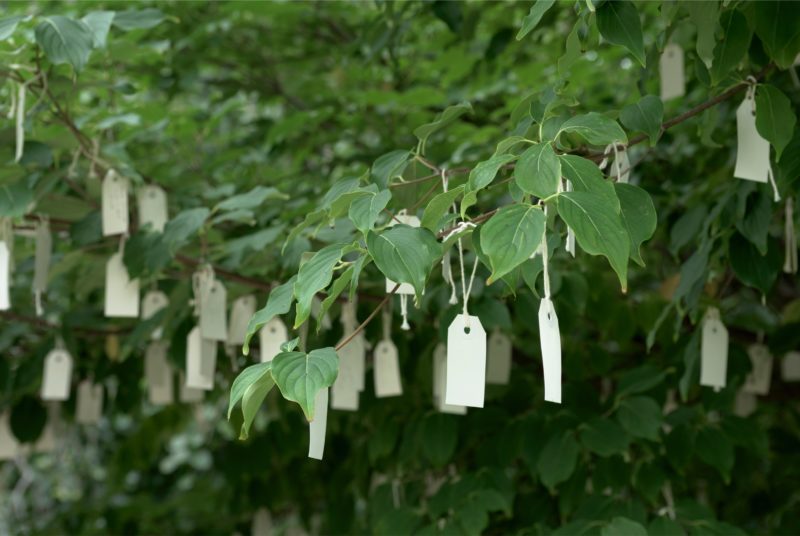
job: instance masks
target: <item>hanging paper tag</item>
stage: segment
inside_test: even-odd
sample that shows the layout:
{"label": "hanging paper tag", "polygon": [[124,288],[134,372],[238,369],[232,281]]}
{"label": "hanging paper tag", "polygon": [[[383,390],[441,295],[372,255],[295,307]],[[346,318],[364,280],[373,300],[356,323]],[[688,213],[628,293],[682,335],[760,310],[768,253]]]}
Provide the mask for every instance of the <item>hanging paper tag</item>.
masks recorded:
{"label": "hanging paper tag", "polygon": [[713,387],[718,390],[726,386],[726,376],[728,356],[728,331],[721,321],[718,309],[710,307],[707,311],[704,318],[702,328],[701,353],[701,372],[700,385]]}
{"label": "hanging paper tag", "polygon": [[[413,227],[420,227],[421,223],[420,220],[416,216],[403,214],[397,214],[391,221],[388,226],[392,227],[398,223],[407,225]],[[414,287],[408,283],[401,283],[396,293],[402,295],[415,295]],[[386,292],[390,292],[394,289],[396,282],[386,278]]]}
{"label": "hanging paper tag", "polygon": [[129,225],[128,190],[129,186],[128,179],[120,176],[113,170],[109,170],[102,182],[102,226],[103,236],[119,235],[128,233]]}
{"label": "hanging paper tag", "polygon": [[93,384],[91,380],[86,379],[80,382],[77,392],[76,415],[76,421],[83,424],[93,424],[98,422],[102,416],[103,400],[103,386],[100,384]]}
{"label": "hanging paper tag", "polygon": [[151,229],[162,233],[168,219],[167,204],[167,199],[165,191],[157,185],[147,185],[139,190],[137,196],[139,221],[142,228],[149,224]]}
{"label": "hanging paper tag", "polygon": [[[141,306],[141,316],[142,320],[146,320],[168,305],[168,299],[165,293],[158,290],[151,290],[146,293],[142,299]],[[151,337],[152,340],[159,340],[163,333],[163,328],[160,326],[153,330]]]}
{"label": "hanging paper tag", "polygon": [[202,300],[200,308],[200,328],[203,339],[218,341],[227,341],[226,290],[223,284],[217,279],[209,280],[210,285],[208,289],[201,292]]}
{"label": "hanging paper tag", "polygon": [[0,413],[0,460],[10,460],[15,458],[19,452],[19,444],[16,438],[11,431],[9,421],[9,412],[7,411]]}
{"label": "hanging paper tag", "polygon": [[[575,234],[572,228],[568,227],[567,231],[567,235],[565,249],[569,253],[575,258],[576,247],[575,249]],[[565,180],[566,189],[565,187],[566,192],[573,192],[573,185],[571,180]],[[538,247],[541,248],[541,243]]]}
{"label": "hanging paper tag", "polygon": [[782,375],[782,379],[787,382],[795,382],[800,381],[800,352],[795,351],[791,351],[784,356],[781,369]]}
{"label": "hanging paper tag", "polygon": [[540,303],[539,314],[540,346],[541,345],[544,380],[545,388],[545,400],[550,402],[561,403],[561,346],[559,325],[557,316],[552,301],[548,298],[543,298]]}
{"label": "hanging paper tag", "polygon": [[217,346],[216,341],[207,340],[202,338],[199,326],[195,326],[187,337],[186,370],[186,386],[192,388],[207,390],[213,390],[216,363]]}
{"label": "hanging paper tag", "polygon": [[798,273],[798,247],[797,238],[795,233],[793,207],[793,198],[789,197],[786,201],[785,206],[785,230],[784,234],[785,252],[785,259],[783,267],[784,273],[793,274]]}
{"label": "hanging paper tag", "polygon": [[742,387],[737,393],[734,403],[734,412],[737,416],[745,418],[751,415],[757,409],[757,398],[754,394],[749,393]]}
{"label": "hanging paper tag", "polygon": [[446,346],[440,343],[436,347],[433,354],[433,393],[434,405],[439,412],[453,414],[463,415],[467,413],[467,407],[459,405],[452,405],[445,403],[445,399],[444,395],[446,386],[447,352]]}
{"label": "hanging paper tag", "polygon": [[329,388],[319,390],[315,398],[315,417],[309,424],[309,444],[308,457],[313,459],[322,460],[324,451],[329,400]]}
{"label": "hanging paper tag", "polygon": [[678,44],[670,43],[665,46],[663,53],[660,58],[659,65],[661,88],[660,92],[662,101],[666,101],[674,98],[683,96],[685,92],[684,55],[682,48]]}
{"label": "hanging paper tag", "polygon": [[769,153],[769,142],[759,134],[756,127],[755,102],[755,86],[750,86],[747,91],[746,97],[737,110],[737,151],[734,177],[764,183],[768,182],[770,170]]}
{"label": "hanging paper tag", "polygon": [[[346,345],[338,352],[340,359],[340,376],[343,371],[348,377],[348,382],[359,392],[363,391],[365,387],[366,357],[367,343],[362,332],[357,335]],[[342,304],[341,318],[344,330],[345,337],[356,330],[357,323],[356,316],[356,305],[353,301]]]}
{"label": "hanging paper tag", "polygon": [[490,384],[499,384],[504,385],[509,383],[512,357],[512,345],[510,339],[497,328],[490,336],[488,341],[486,382]]}
{"label": "hanging paper tag", "polygon": [[336,380],[330,389],[330,405],[331,409],[349,411],[357,411],[359,407],[359,401],[360,393],[351,382],[348,374],[342,374],[341,368]]}
{"label": "hanging paper tag", "polygon": [[5,241],[0,241],[0,310],[8,310],[10,307],[10,294],[9,290],[10,286],[10,253],[7,245]]}
{"label": "hanging paper tag", "polygon": [[376,397],[380,398],[385,397],[389,397],[402,395],[402,389],[401,378],[398,359],[398,352],[397,348],[391,340],[382,340],[376,346],[374,352],[374,385]]}
{"label": "hanging paper tag", "polygon": [[256,299],[254,295],[246,295],[238,298],[232,303],[228,325],[228,334],[227,343],[231,345],[243,345],[247,331],[247,329],[250,319],[256,312]]}
{"label": "hanging paper tag", "polygon": [[131,280],[123,261],[122,253],[118,252],[112,255],[106,265],[105,300],[105,317],[126,317],[130,318],[139,316],[139,279]]}
{"label": "hanging paper tag", "polygon": [[56,400],[63,401],[69,398],[71,382],[72,364],[72,359],[69,353],[65,349],[55,348],[46,355],[44,362],[43,381],[41,391],[41,398],[44,400]]}
{"label": "hanging paper tag", "polygon": [[173,380],[172,370],[167,360],[167,343],[162,341],[153,341],[148,345],[145,356],[145,374],[150,402],[155,405],[165,405],[170,404],[174,401]]}
{"label": "hanging paper tag", "polygon": [[181,403],[195,403],[203,401],[206,392],[202,389],[199,389],[187,386],[185,381],[185,377],[182,370],[179,375],[179,399]]}
{"label": "hanging paper tag", "polygon": [[288,340],[288,332],[287,328],[281,319],[276,316],[263,326],[259,332],[260,349],[259,350],[261,362],[265,362],[272,361],[276,355],[281,352],[281,345]]}
{"label": "hanging paper tag", "polygon": [[629,183],[631,167],[626,148],[623,147],[616,150],[612,168],[614,177],[616,177],[618,183]]}
{"label": "hanging paper tag", "polygon": [[41,296],[47,288],[48,278],[52,252],[52,237],[50,231],[48,220],[40,220],[36,227],[35,254],[33,286],[33,291],[36,297],[36,305],[37,315],[42,315]]}
{"label": "hanging paper tag", "polygon": [[270,536],[273,532],[273,526],[272,519],[269,512],[266,508],[260,508],[255,514],[252,521],[251,530],[251,536]]}
{"label": "hanging paper tag", "polygon": [[762,344],[753,344],[748,349],[748,354],[752,366],[752,370],[747,376],[743,386],[743,390],[748,393],[758,395],[767,395],[770,389],[773,358],[766,346]]}
{"label": "hanging paper tag", "polygon": [[472,407],[483,407],[484,399],[486,364],[486,335],[478,316],[458,314],[448,328],[445,400],[447,404],[461,405]]}

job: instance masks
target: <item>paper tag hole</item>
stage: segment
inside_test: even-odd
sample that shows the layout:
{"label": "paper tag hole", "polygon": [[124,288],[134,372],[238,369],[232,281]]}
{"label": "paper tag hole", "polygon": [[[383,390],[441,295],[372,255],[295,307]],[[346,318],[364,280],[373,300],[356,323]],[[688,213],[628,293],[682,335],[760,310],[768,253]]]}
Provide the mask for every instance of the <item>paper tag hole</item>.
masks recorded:
{"label": "paper tag hole", "polygon": [[464,332],[465,334],[469,334],[471,330],[471,328],[465,326],[464,328]]}

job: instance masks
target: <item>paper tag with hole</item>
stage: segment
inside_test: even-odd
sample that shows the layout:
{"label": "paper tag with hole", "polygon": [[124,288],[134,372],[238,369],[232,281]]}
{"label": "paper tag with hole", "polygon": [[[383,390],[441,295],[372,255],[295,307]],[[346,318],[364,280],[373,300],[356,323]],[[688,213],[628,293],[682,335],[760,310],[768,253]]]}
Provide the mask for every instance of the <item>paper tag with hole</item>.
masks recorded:
{"label": "paper tag with hole", "polygon": [[762,344],[753,344],[748,349],[748,355],[751,361],[752,369],[746,378],[743,386],[743,390],[748,393],[756,395],[767,395],[770,389],[773,358],[769,351],[768,347]]}
{"label": "paper tag with hole", "polygon": [[446,403],[444,395],[446,386],[447,354],[447,350],[445,345],[440,343],[436,347],[433,354],[433,393],[434,405],[439,412],[443,413],[463,415],[467,413],[467,407],[459,405],[451,405]]}
{"label": "paper tag with hole", "polygon": [[77,392],[76,415],[76,422],[83,424],[93,424],[99,422],[102,415],[103,403],[103,388],[102,384],[94,384],[90,379],[85,379],[79,383]]}
{"label": "paper tag with hole", "polygon": [[247,331],[248,325],[251,318],[256,313],[256,297],[252,294],[238,297],[232,304],[228,324],[228,334],[227,343],[230,345],[243,345]]}
{"label": "paper tag with hole", "polygon": [[[413,227],[420,227],[421,223],[419,219],[416,216],[403,214],[398,214],[390,221],[388,227],[392,227],[398,224],[404,224]],[[396,293],[399,295],[415,295],[414,287],[408,283],[401,283]],[[397,283],[387,278],[386,281],[386,292],[391,292]]]}
{"label": "paper tag with hole", "polygon": [[259,336],[260,346],[259,351],[261,363],[271,361],[281,352],[281,345],[288,341],[288,330],[286,326],[280,318],[276,316],[263,326],[259,332]]}
{"label": "paper tag with hole", "polygon": [[205,289],[201,292],[202,300],[200,307],[200,328],[203,339],[218,341],[227,341],[227,316],[226,312],[227,298],[226,289],[219,279],[209,280],[209,288]]}
{"label": "paper tag with hole", "polygon": [[168,344],[163,341],[153,341],[148,345],[145,355],[145,376],[148,389],[148,393],[150,402],[155,405],[165,405],[173,403],[174,399],[173,374],[172,369],[167,360],[167,354]]}
{"label": "paper tag with hole", "polygon": [[539,314],[540,346],[541,346],[545,392],[545,400],[550,402],[561,403],[561,346],[559,325],[557,316],[552,301],[547,298],[543,298],[540,303]]}
{"label": "paper tag with hole", "polygon": [[167,197],[165,191],[160,187],[156,185],[148,185],[139,189],[137,194],[138,212],[140,227],[150,226],[151,230],[159,232],[163,232],[165,226],[168,219],[167,202]]}
{"label": "paper tag with hole", "polygon": [[212,390],[214,385],[214,376],[216,368],[217,346],[217,342],[202,338],[199,326],[195,326],[187,337],[186,370],[186,386],[192,388],[207,390]]}
{"label": "paper tag with hole", "polygon": [[764,183],[768,182],[770,170],[769,154],[770,150],[769,143],[758,132],[756,127],[755,102],[755,89],[752,85],[747,91],[745,98],[737,110],[737,150],[734,177]]}
{"label": "paper tag with hole", "polygon": [[33,289],[34,293],[41,294],[46,290],[47,286],[52,253],[52,237],[48,221],[44,219],[37,224],[35,240],[35,255],[34,268]]}
{"label": "paper tag with hole", "polygon": [[[142,320],[147,320],[161,310],[168,306],[168,298],[164,292],[157,290],[151,290],[146,293],[142,299],[140,311]],[[151,332],[151,340],[159,340],[163,333],[163,329],[160,325]]]}
{"label": "paper tag with hole", "polygon": [[197,403],[203,401],[205,396],[205,390],[191,387],[186,385],[185,374],[181,371],[179,374],[179,401],[182,403]]}
{"label": "paper tag with hole", "polygon": [[710,306],[705,315],[702,327],[701,352],[701,370],[700,385],[709,386],[718,390],[726,386],[726,381],[728,354],[728,331],[721,321],[718,309]]}
{"label": "paper tag with hole", "polygon": [[484,403],[486,364],[486,335],[478,316],[458,314],[448,328],[446,371],[445,400],[446,404],[461,405],[471,407],[483,407]]}
{"label": "paper tag with hole", "polygon": [[374,359],[374,386],[376,397],[380,398],[385,397],[399,396],[402,395],[402,386],[398,355],[398,349],[391,340],[384,339],[377,344],[373,353]]}
{"label": "paper tag with hole", "polygon": [[273,524],[271,516],[269,512],[266,508],[260,508],[254,515],[251,526],[251,536],[271,536],[273,533]]}
{"label": "paper tag with hole", "polygon": [[8,310],[10,307],[10,252],[7,243],[4,241],[0,241],[0,310]]}
{"label": "paper tag with hole", "polygon": [[796,382],[800,381],[800,352],[795,351],[791,351],[785,354],[781,365],[781,372],[783,381],[790,382]]}
{"label": "paper tag with hole", "polygon": [[315,414],[314,418],[309,424],[309,444],[308,457],[313,459],[322,460],[324,451],[329,401],[329,388],[319,390],[315,398]]}
{"label": "paper tag with hole", "polygon": [[44,362],[43,380],[41,390],[41,398],[44,400],[54,400],[63,401],[69,399],[73,361],[70,355],[65,349],[59,348],[55,348],[46,355]]}
{"label": "paper tag with hole", "polygon": [[734,414],[740,417],[746,418],[756,411],[758,402],[757,397],[753,394],[749,393],[743,388],[737,392],[734,404]]}
{"label": "paper tag with hole", "polygon": [[504,385],[509,384],[512,358],[512,346],[511,341],[501,330],[497,329],[490,335],[488,342],[487,357],[487,367],[486,382],[490,384],[497,384]]}
{"label": "paper tag with hole", "polygon": [[341,368],[336,380],[330,389],[330,405],[331,409],[349,411],[358,411],[359,405],[360,391],[352,384],[349,374],[342,374]]}
{"label": "paper tag with hole", "polygon": [[134,318],[139,316],[139,279],[131,280],[123,261],[122,253],[118,252],[112,255],[106,265],[105,298],[105,317],[119,317]]}
{"label": "paper tag with hole", "polygon": [[665,101],[685,95],[684,53],[680,45],[673,43],[669,43],[665,47],[659,61],[660,83],[660,90],[661,100]]}
{"label": "paper tag with hole", "polygon": [[[365,344],[363,336],[359,334],[349,343],[337,352],[339,356],[339,373],[331,389],[330,398],[332,409],[352,411],[358,410],[360,393],[364,388],[364,374]],[[349,333],[349,329],[345,329],[345,333]]]}
{"label": "paper tag with hole", "polygon": [[109,170],[102,182],[102,228],[103,236],[109,236],[129,233],[129,212],[128,201],[129,181],[115,172],[114,170]]}
{"label": "paper tag with hole", "polygon": [[20,446],[16,438],[11,431],[9,419],[10,415],[8,411],[0,412],[0,460],[10,460],[15,458],[19,452]]}

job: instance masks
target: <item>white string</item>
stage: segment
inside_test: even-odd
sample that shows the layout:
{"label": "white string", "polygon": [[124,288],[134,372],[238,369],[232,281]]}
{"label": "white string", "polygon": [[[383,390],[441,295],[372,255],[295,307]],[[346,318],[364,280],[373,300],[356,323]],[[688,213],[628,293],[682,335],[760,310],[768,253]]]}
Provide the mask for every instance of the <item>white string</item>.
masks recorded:
{"label": "white string", "polygon": [[477,255],[474,262],[469,282],[467,286],[464,267],[463,248],[461,238],[458,239],[459,261],[461,275],[462,293],[462,313],[465,318],[466,326],[468,329],[470,326],[470,318],[468,312],[468,302],[471,292],[477,267],[478,260]]}
{"label": "white string", "polygon": [[769,165],[767,172],[768,179],[773,189],[774,197],[774,202],[779,202],[781,199],[771,167],[771,165]]}
{"label": "white string", "polygon": [[447,242],[451,237],[457,234],[470,228],[474,228],[477,226],[473,223],[469,222],[464,222],[462,221],[456,225],[453,229],[442,238],[443,243]]}
{"label": "white string", "polygon": [[[451,289],[451,293],[449,301],[451,305],[457,303],[457,293],[455,284],[453,278],[451,262],[450,249],[443,255],[442,261],[442,273],[443,279],[447,285],[449,285]],[[442,168],[441,173],[442,185],[444,194],[448,191],[449,181],[446,173],[446,169]],[[455,211],[455,202],[452,207]]]}
{"label": "white string", "polygon": [[406,331],[410,330],[410,326],[408,322],[408,307],[407,302],[408,296],[404,294],[400,294],[400,301],[402,321],[401,328],[402,330]]}
{"label": "white string", "polygon": [[388,302],[386,306],[384,307],[382,312],[383,334],[383,340],[387,340],[387,341],[391,339],[391,325],[392,319],[391,302]]}
{"label": "white string", "polygon": [[789,197],[786,201],[785,210],[785,259],[783,271],[790,274],[797,273],[798,269],[798,261],[797,240],[794,228],[793,203],[793,198]]}
{"label": "white string", "polygon": [[18,90],[16,114],[16,139],[15,162],[19,162],[23,154],[25,133],[24,132],[25,103],[26,95],[26,84],[23,83],[18,85]]}

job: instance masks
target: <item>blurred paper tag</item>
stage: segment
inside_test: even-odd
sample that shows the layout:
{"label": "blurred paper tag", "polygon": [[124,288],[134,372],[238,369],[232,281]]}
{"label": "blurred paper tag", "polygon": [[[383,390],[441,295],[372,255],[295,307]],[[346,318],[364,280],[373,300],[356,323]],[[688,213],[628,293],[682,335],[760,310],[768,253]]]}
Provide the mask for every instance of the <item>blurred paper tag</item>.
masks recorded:
{"label": "blurred paper tag", "polygon": [[280,346],[288,340],[288,331],[286,326],[280,318],[276,316],[263,326],[259,332],[260,349],[259,350],[261,362],[265,362],[272,361],[277,354],[281,352]]}
{"label": "blurred paper tag", "polygon": [[618,149],[615,155],[614,161],[611,167],[614,176],[619,183],[629,183],[631,168],[630,161],[626,150],[624,147]]}
{"label": "blurred paper tag", "polygon": [[685,92],[684,53],[679,44],[669,43],[665,47],[659,61],[660,83],[660,90],[661,100],[664,101],[683,96]]}
{"label": "blurred paper tag", "polygon": [[203,401],[206,392],[202,389],[199,389],[187,386],[183,372],[179,372],[179,400],[183,403],[195,403]]}
{"label": "blurred paper tag", "polygon": [[755,86],[750,86],[747,91],[746,97],[737,109],[737,150],[734,177],[749,180],[766,183],[770,172],[769,151],[769,142],[758,133],[756,126],[755,103]]}
{"label": "blurred paper tag", "polygon": [[216,365],[217,343],[213,341],[202,338],[199,326],[195,326],[187,337],[186,370],[186,386],[192,388],[206,390],[212,390],[214,385],[214,377]]}
{"label": "blurred paper tag", "polygon": [[253,518],[251,528],[251,536],[271,536],[273,532],[273,525],[271,516],[268,510],[263,507],[257,510]]}
{"label": "blurred paper tag", "polygon": [[173,375],[172,370],[167,360],[167,343],[162,341],[152,341],[147,348],[145,358],[145,374],[147,383],[150,402],[155,405],[164,405],[171,404],[174,400]]}
{"label": "blurred paper tag", "polygon": [[[419,219],[416,216],[403,214],[398,214],[389,222],[388,226],[391,227],[398,224],[404,224],[413,227],[420,227],[421,223]],[[396,293],[399,295],[415,295],[414,287],[408,283],[401,283]],[[387,278],[386,281],[386,292],[391,292],[397,283]]]}
{"label": "blurred paper tag", "polygon": [[740,417],[748,417],[757,409],[757,399],[755,395],[747,392],[742,388],[737,393],[734,403],[734,413]]}
{"label": "blurred paper tag", "polygon": [[5,241],[0,241],[0,310],[8,310],[10,306],[10,253],[7,245]]}
{"label": "blurred paper tag", "polygon": [[484,403],[486,364],[486,335],[478,316],[457,314],[448,329],[446,371],[445,400],[447,404],[475,407],[483,407]]}
{"label": "blurred paper tag", "polygon": [[36,292],[44,292],[47,287],[52,251],[52,237],[47,220],[42,220],[38,222],[36,229],[33,289]]}
{"label": "blurred paper tag", "polygon": [[[363,389],[364,383],[364,338],[359,334],[348,344],[338,351],[339,359],[339,372],[330,392],[331,408],[337,410],[358,411],[360,393]],[[346,336],[350,330],[345,327]]]}
{"label": "blurred paper tag", "polygon": [[245,295],[238,298],[232,303],[228,325],[228,334],[227,343],[231,345],[243,345],[250,319],[256,313],[256,299],[254,295]]}
{"label": "blurred paper tag", "polygon": [[492,384],[499,384],[504,385],[509,383],[512,358],[512,345],[510,339],[500,330],[496,328],[490,336],[488,341],[486,382]]}
{"label": "blurred paper tag", "polygon": [[710,306],[705,315],[702,326],[701,353],[701,371],[700,384],[720,389],[726,387],[726,376],[728,356],[728,331],[721,321],[718,309]]}
{"label": "blurred paper tag", "polygon": [[129,229],[129,218],[128,195],[129,183],[127,179],[119,175],[113,170],[109,170],[102,182],[102,228],[103,236],[126,234]]}
{"label": "blurred paper tag", "polygon": [[9,411],[0,412],[0,460],[10,460],[16,457],[19,451],[19,444],[16,438],[11,431],[9,421]]}
{"label": "blurred paper tag", "polygon": [[557,316],[552,301],[546,297],[540,301],[539,315],[540,344],[541,346],[545,392],[544,400],[561,404],[561,346],[559,325]]}
{"label": "blurred paper tag", "polygon": [[308,457],[319,460],[323,459],[326,432],[329,397],[329,388],[323,388],[316,394],[315,405],[316,408],[314,420],[309,423],[309,444]]}
{"label": "blurred paper tag", "polygon": [[219,279],[207,279],[208,288],[201,291],[202,302],[200,308],[200,328],[203,339],[218,341],[227,341],[227,321],[226,308],[227,296],[225,287]]}
{"label": "blurred paper tag", "polygon": [[359,401],[360,393],[352,384],[348,379],[347,375],[342,376],[341,369],[339,375],[330,389],[330,407],[336,410],[357,411],[359,407]]}
{"label": "blurred paper tag", "polygon": [[118,252],[112,255],[108,261],[106,267],[105,296],[105,317],[124,317],[131,318],[139,316],[139,279],[131,280],[124,265],[122,253]]}
{"label": "blurred paper tag", "polygon": [[773,358],[766,346],[762,344],[753,344],[748,349],[748,355],[751,361],[752,369],[746,378],[743,386],[743,390],[748,393],[756,395],[767,395],[770,389]]}
{"label": "blurred paper tag", "polygon": [[794,351],[786,353],[783,359],[781,369],[782,375],[782,379],[787,382],[795,382],[800,381],[800,352]]}
{"label": "blurred paper tag", "polygon": [[433,354],[433,394],[434,404],[438,411],[444,413],[463,415],[467,413],[467,407],[460,405],[451,405],[445,403],[444,397],[446,382],[447,356],[446,346],[440,343],[436,347]]}
{"label": "blurred paper tag", "polygon": [[402,387],[397,348],[391,340],[382,340],[376,346],[374,352],[374,385],[376,397],[380,398],[385,397],[389,397],[402,395]]}
{"label": "blurred paper tag", "polygon": [[163,232],[168,219],[167,202],[167,197],[165,191],[157,185],[148,185],[138,190],[137,196],[138,208],[138,213],[140,228],[149,225],[152,230],[159,232]]}
{"label": "blurred paper tag", "polygon": [[83,424],[93,424],[98,422],[102,416],[103,400],[103,386],[100,384],[94,384],[90,379],[85,379],[79,383],[77,392],[76,415],[76,421]]}
{"label": "blurred paper tag", "polygon": [[[142,320],[146,320],[168,305],[168,299],[165,293],[158,290],[151,290],[146,293],[142,299],[141,308],[141,316]],[[161,338],[163,331],[162,327],[158,326],[151,334],[151,339],[158,340]]]}
{"label": "blurred paper tag", "polygon": [[41,398],[44,400],[64,401],[69,399],[71,382],[72,364],[72,359],[70,355],[66,350],[59,348],[55,348],[46,355],[44,362],[44,369],[42,386],[41,391]]}

